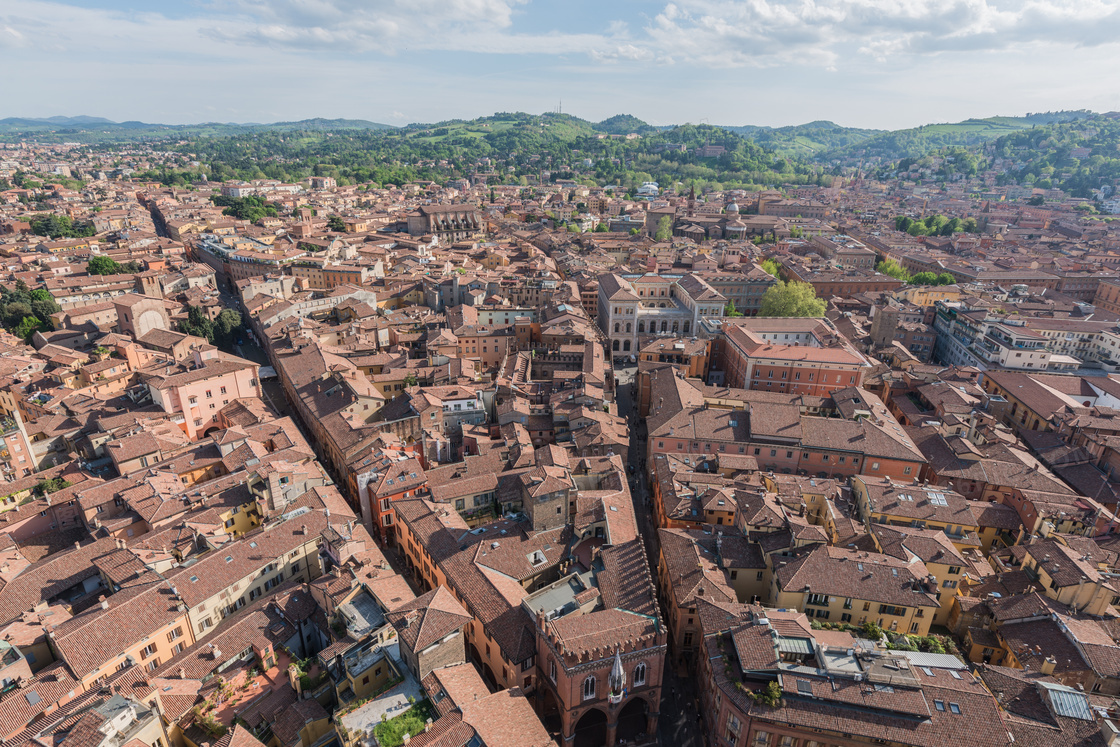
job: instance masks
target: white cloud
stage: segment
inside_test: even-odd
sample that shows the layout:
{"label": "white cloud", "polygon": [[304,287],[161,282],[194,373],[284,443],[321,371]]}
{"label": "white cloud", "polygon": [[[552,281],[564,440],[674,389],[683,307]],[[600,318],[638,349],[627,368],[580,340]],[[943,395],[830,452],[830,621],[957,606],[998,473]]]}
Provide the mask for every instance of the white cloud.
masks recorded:
{"label": "white cloud", "polygon": [[[561,32],[540,23],[544,0],[198,0],[177,7],[177,14],[134,13],[40,0],[0,1],[0,68],[21,80],[21,98],[8,107],[12,115],[88,114],[150,121],[265,120],[279,108],[282,120],[318,116],[360,117],[382,121],[434,121],[513,109],[544,110],[558,97],[578,115],[599,118],[624,111],[661,123],[706,117],[716,122],[783,124],[820,118],[867,126],[885,126],[1064,107],[1116,108],[1120,77],[1107,63],[1120,30],[1120,0],[645,0],[646,16],[608,3],[574,6]],[[992,84],[977,85],[979,69]]]}
{"label": "white cloud", "polygon": [[677,0],[666,5],[646,26],[649,47],[657,51],[660,60],[677,63],[686,62],[712,67],[762,67],[794,63],[829,67],[853,54],[882,62],[901,55],[925,55],[949,52],[1004,50],[1023,45],[1067,45],[1092,46],[1114,42],[1120,33],[1120,0],[906,0]]}

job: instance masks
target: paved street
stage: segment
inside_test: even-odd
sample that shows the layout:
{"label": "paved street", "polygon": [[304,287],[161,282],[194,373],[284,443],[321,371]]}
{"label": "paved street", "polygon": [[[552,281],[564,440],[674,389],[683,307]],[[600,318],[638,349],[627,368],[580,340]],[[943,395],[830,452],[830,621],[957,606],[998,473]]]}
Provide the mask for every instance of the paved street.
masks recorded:
{"label": "paved street", "polygon": [[[645,423],[639,416],[631,387],[637,372],[637,365],[632,365],[616,369],[616,398],[620,414],[628,419],[630,430],[629,466],[633,468],[635,484],[633,496],[638,523],[650,560],[651,573],[656,577],[658,542],[651,510],[651,494],[645,469],[646,441]],[[698,701],[692,679],[679,677],[673,666],[667,666],[663,679],[658,734],[660,744],[666,747],[700,747],[704,744],[697,708]]]}

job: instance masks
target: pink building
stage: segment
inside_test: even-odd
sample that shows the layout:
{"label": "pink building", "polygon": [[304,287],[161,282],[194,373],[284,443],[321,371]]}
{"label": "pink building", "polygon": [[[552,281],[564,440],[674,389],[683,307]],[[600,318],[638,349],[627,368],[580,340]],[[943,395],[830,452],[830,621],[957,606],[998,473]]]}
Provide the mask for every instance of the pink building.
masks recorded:
{"label": "pink building", "polygon": [[145,372],[145,378],[154,403],[166,412],[178,415],[172,418],[186,433],[191,441],[195,441],[222,427],[217,421],[218,411],[234,399],[261,396],[258,374],[259,365],[251,361],[221,353],[211,346],[193,349],[191,358],[181,364],[163,367]]}

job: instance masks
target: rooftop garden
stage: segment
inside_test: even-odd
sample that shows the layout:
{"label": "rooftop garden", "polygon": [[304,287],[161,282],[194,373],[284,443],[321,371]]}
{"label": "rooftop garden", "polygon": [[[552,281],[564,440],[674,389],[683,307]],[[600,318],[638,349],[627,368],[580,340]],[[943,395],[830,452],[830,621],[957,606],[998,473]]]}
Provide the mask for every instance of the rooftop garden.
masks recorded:
{"label": "rooftop garden", "polygon": [[423,699],[407,711],[398,716],[383,721],[374,727],[374,736],[381,747],[399,747],[404,744],[404,733],[409,734],[410,738],[422,733],[429,719],[434,720],[437,716],[429,700]]}

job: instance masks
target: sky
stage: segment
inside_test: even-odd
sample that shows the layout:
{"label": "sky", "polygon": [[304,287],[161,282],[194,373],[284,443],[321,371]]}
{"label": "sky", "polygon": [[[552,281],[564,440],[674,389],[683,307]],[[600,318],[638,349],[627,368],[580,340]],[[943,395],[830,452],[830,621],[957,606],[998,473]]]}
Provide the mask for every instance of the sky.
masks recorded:
{"label": "sky", "polygon": [[483,116],[500,111],[562,111],[594,121],[625,112],[653,124],[699,123],[782,126],[827,119],[845,126],[892,129],[960,119],[1063,109],[1120,110],[1120,0],[566,0],[68,0],[0,0],[0,117],[90,116],[165,123],[290,121],[315,117],[364,119],[396,125]]}

